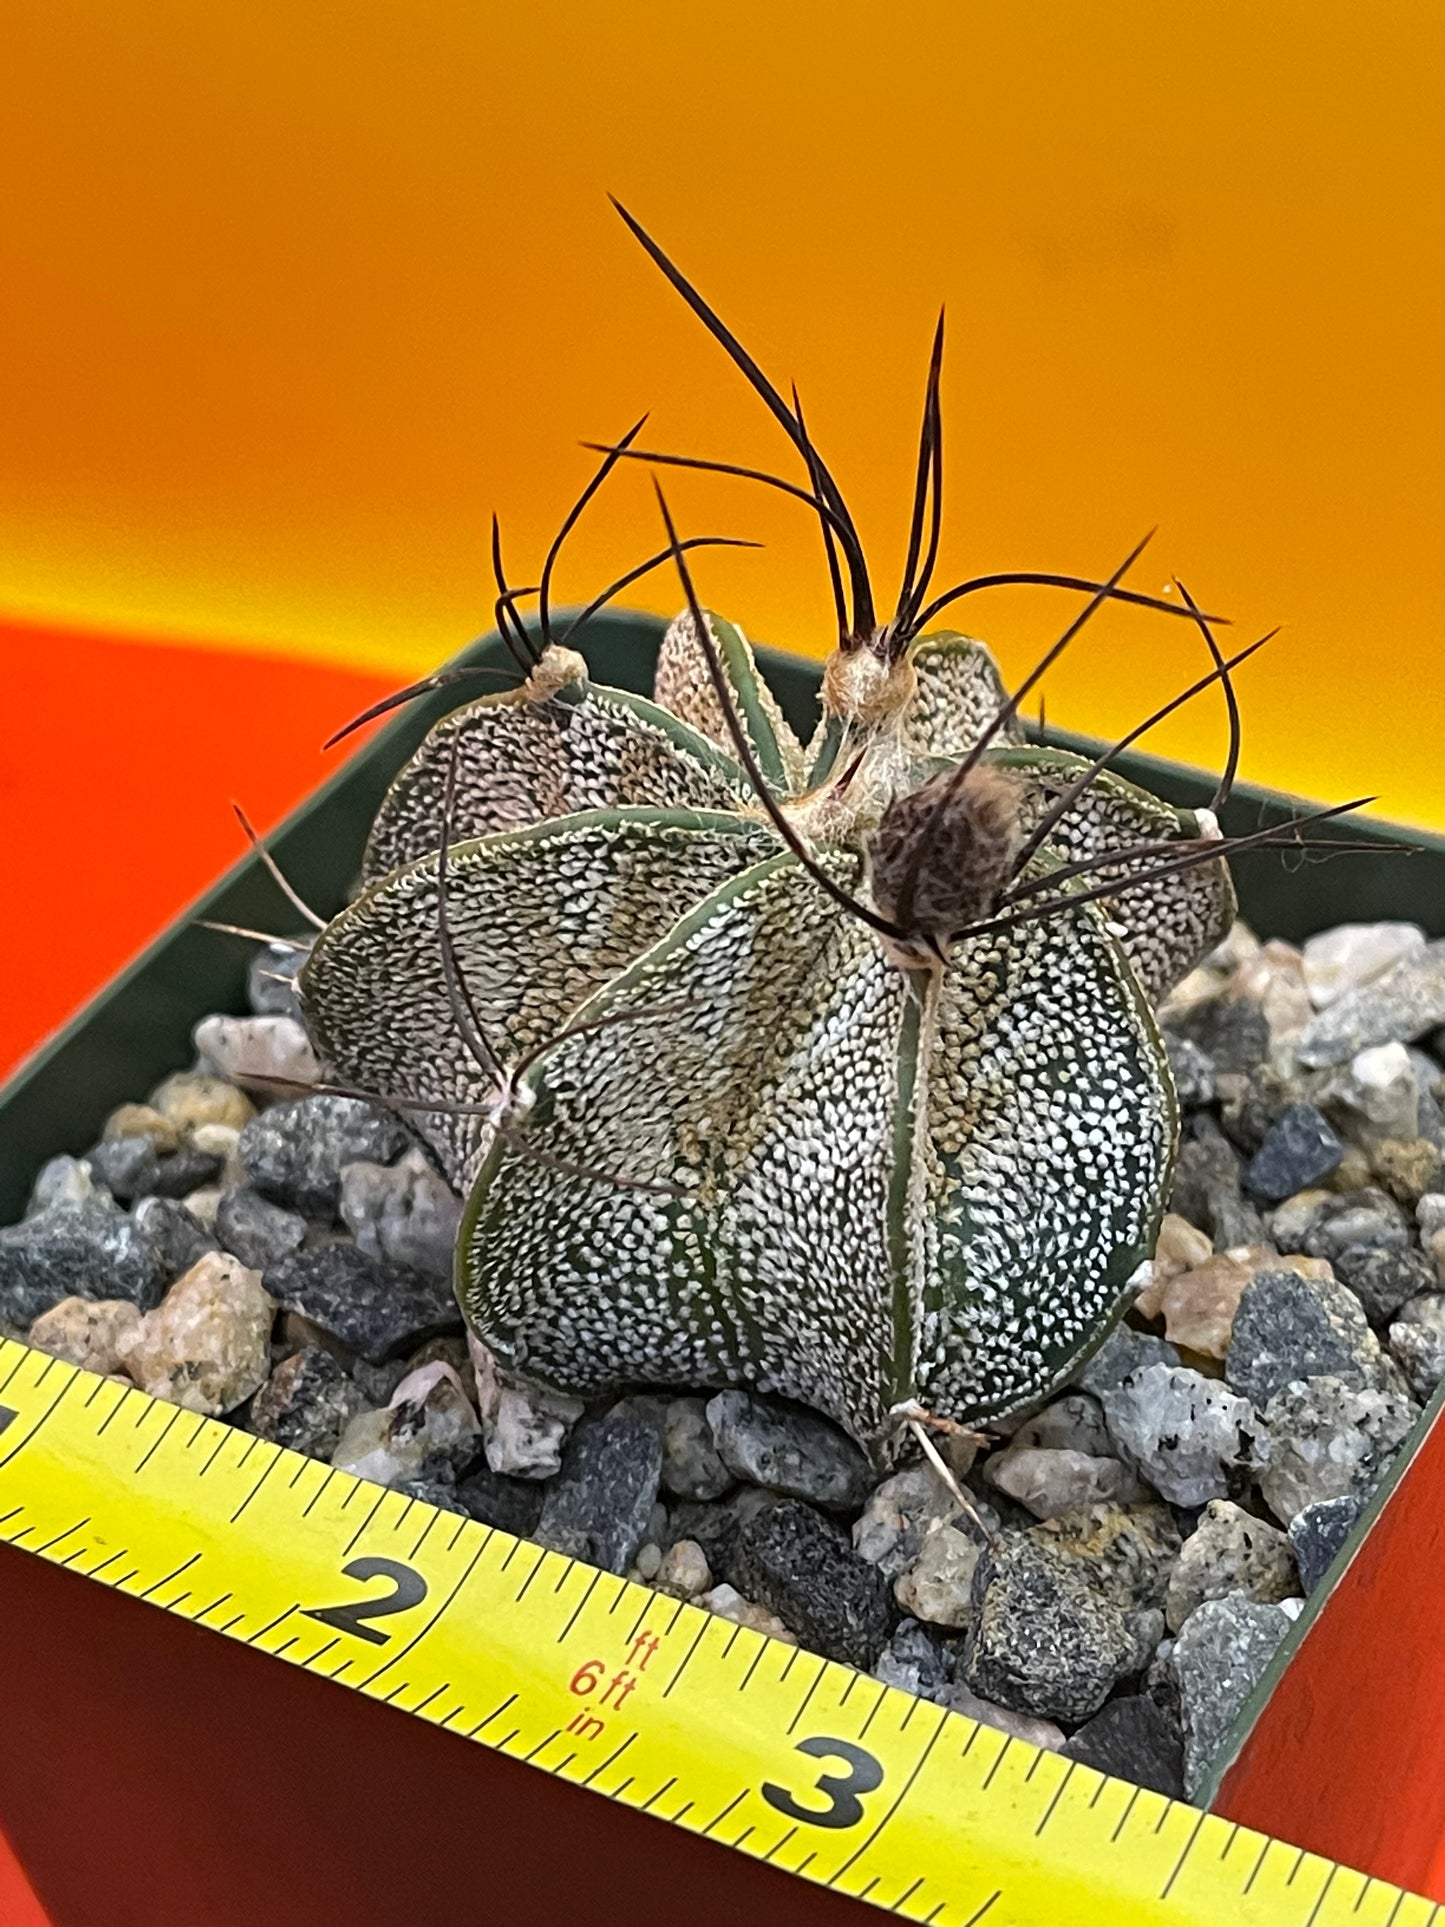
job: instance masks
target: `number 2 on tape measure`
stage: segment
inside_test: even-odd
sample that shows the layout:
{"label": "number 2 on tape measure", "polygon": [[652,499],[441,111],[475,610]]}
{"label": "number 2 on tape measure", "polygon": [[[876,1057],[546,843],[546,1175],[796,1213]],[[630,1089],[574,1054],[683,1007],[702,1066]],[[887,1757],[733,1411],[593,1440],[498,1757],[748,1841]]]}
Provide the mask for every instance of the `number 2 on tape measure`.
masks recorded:
{"label": "number 2 on tape measure", "polygon": [[865,1815],[860,1795],[876,1790],[883,1781],[883,1767],[873,1755],[850,1741],[816,1735],[800,1742],[795,1750],[819,1758],[839,1758],[848,1764],[847,1774],[824,1773],[815,1781],[813,1790],[827,1797],[828,1805],[821,1809],[800,1804],[788,1790],[768,1781],[761,1788],[762,1797],[778,1811],[793,1820],[817,1826],[840,1829],[856,1825]]}
{"label": "number 2 on tape measure", "polygon": [[374,1644],[384,1644],[391,1635],[361,1622],[403,1611],[426,1599],[428,1588],[425,1579],[411,1567],[387,1558],[369,1556],[355,1559],[342,1568],[343,1574],[363,1581],[384,1578],[391,1582],[392,1590],[389,1594],[338,1605],[302,1609],[305,1614],[337,1630],[349,1633]]}

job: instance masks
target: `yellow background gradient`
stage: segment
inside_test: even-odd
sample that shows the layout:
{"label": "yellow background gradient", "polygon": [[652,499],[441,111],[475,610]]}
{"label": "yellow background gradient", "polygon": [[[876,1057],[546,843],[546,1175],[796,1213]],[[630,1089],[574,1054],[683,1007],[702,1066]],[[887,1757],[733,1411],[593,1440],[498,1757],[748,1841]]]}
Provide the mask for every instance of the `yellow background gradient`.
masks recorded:
{"label": "yellow background gradient", "polygon": [[[787,467],[781,435],[626,234],[603,197],[614,190],[667,245],[778,379],[798,378],[815,434],[847,491],[885,591],[900,564],[928,332],[947,301],[948,528],[942,580],[988,567],[1106,572],[1151,524],[1162,528],[1134,580],[1157,589],[1176,571],[1246,639],[1279,621],[1286,633],[1243,673],[1247,774],[1326,798],[1373,790],[1394,817],[1445,819],[1439,581],[1445,484],[1442,456],[1442,17],[1437,0],[1368,7],[1331,0],[990,0],[701,4],[320,0],[9,0],[0,225],[0,610],[327,655],[403,673],[432,663],[488,623],[487,516],[501,510],[515,573],[524,577],[591,463],[578,438],[615,435],[646,407],[658,445]],[[815,529],[801,509],[739,484],[679,477],[670,490],[685,527],[759,536],[767,550],[701,560],[701,591],[759,638],[817,652],[829,643],[829,608]],[[1117,731],[1200,669],[1201,646],[1182,623],[1117,613],[1088,633],[1048,685],[1049,714],[1072,726]],[[568,550],[561,596],[580,598],[656,545],[657,521],[645,475],[613,483]],[[1016,674],[1075,606],[1057,594],[1006,594],[964,606]],[[1210,761],[1222,742],[1217,696],[1157,736],[1160,751]],[[670,612],[679,594],[661,577],[637,599]]]}

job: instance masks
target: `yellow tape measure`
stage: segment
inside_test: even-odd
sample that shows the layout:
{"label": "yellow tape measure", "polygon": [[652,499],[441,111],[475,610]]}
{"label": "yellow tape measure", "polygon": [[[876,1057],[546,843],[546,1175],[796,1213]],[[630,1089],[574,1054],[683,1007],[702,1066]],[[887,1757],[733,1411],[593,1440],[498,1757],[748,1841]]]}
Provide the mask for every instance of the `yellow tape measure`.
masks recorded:
{"label": "yellow tape measure", "polygon": [[1030,1746],[811,1654],[480,1524],[436,1509],[8,1341],[0,1341],[0,1539],[623,1803],[912,1920],[954,1927],[1058,1927],[1059,1922],[1199,1923],[1199,1927],[1424,1927],[1438,1912],[1427,1901]]}

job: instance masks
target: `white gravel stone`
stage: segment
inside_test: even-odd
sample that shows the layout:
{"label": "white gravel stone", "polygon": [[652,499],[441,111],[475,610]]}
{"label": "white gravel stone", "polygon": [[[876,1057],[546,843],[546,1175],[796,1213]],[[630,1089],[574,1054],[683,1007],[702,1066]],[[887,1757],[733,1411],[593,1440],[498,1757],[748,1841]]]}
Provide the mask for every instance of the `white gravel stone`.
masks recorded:
{"label": "white gravel stone", "polygon": [[48,1160],[41,1168],[34,1181],[25,1214],[27,1218],[56,1205],[74,1205],[93,1195],[97,1189],[89,1161],[63,1155]]}
{"label": "white gravel stone", "polygon": [[1044,1750],[1057,1751],[1065,1744],[1065,1735],[1062,1729],[1050,1721],[1033,1717],[980,1698],[963,1681],[955,1681],[942,1696],[942,1701],[950,1710]]}
{"label": "white gravel stone", "polygon": [[308,1084],[320,1080],[321,1070],[302,1025],[293,1018],[282,1016],[235,1017],[215,1015],[203,1019],[194,1029],[193,1040],[198,1056],[222,1075],[240,1082],[277,1079],[296,1084]]}
{"label": "white gravel stone", "polygon": [[956,1527],[937,1521],[925,1534],[917,1557],[894,1581],[894,1595],[901,1608],[916,1619],[956,1629],[967,1625],[971,1617],[971,1587],[982,1549],[977,1542]]}
{"label": "white gravel stone", "polygon": [[435,1361],[412,1372],[399,1384],[386,1410],[361,1413],[347,1424],[332,1455],[332,1465],[387,1487],[418,1477],[436,1476],[444,1470],[455,1476],[475,1454],[481,1425],[456,1372],[445,1362]]}
{"label": "white gravel stone", "polygon": [[1227,1496],[1245,1482],[1259,1426],[1253,1406],[1220,1383],[1188,1368],[1154,1364],[1130,1375],[1122,1385],[1102,1395],[1110,1437],[1121,1458],[1169,1502],[1189,1507]]}
{"label": "white gravel stone", "polygon": [[473,1334],[469,1335],[486,1458],[492,1472],[528,1479],[549,1479],[560,1471],[563,1451],[570,1431],[585,1409],[582,1401],[536,1387],[528,1387],[501,1374],[488,1348]]}
{"label": "white gravel stone", "polygon": [[1293,1382],[1274,1394],[1264,1412],[1268,1436],[1260,1441],[1259,1486],[1264,1500],[1276,1517],[1287,1526],[1305,1507],[1345,1496],[1367,1497],[1387,1468],[1412,1426],[1417,1409],[1402,1395],[1370,1389],[1354,1389],[1327,1375]]}
{"label": "white gravel stone", "polygon": [[116,1342],[121,1366],[148,1394],[215,1417],[233,1409],[265,1383],[270,1369],[270,1336],[275,1304],[262,1287],[260,1273],[248,1269],[228,1254],[210,1251],[170,1288],[161,1304]]}
{"label": "white gravel stone", "polygon": [[1304,978],[1313,1006],[1321,1010],[1350,990],[1378,978],[1406,958],[1420,954],[1427,944],[1423,930],[1412,923],[1385,922],[1370,924],[1344,924],[1306,939],[1302,952]]}
{"label": "white gravel stone", "polygon": [[710,1591],[714,1582],[704,1550],[694,1540],[682,1539],[671,1546],[662,1558],[659,1577],[664,1586],[686,1597],[692,1597]]}
{"label": "white gravel stone", "polygon": [[698,1597],[696,1603],[716,1615],[733,1623],[751,1628],[767,1636],[795,1646],[798,1640],[779,1618],[762,1606],[745,1598],[730,1585],[723,1583]]}

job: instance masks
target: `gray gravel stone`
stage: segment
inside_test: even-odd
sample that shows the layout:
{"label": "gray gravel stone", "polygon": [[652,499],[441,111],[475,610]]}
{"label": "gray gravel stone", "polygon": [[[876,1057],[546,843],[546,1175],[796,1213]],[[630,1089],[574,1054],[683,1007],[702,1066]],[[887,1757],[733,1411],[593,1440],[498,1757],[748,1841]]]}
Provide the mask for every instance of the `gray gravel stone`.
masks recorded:
{"label": "gray gravel stone", "polygon": [[1430,1290],[1408,1301],[1401,1309],[1399,1319],[1390,1326],[1388,1337],[1389,1351],[1402,1369],[1412,1392],[1423,1404],[1431,1398],[1445,1372],[1445,1293]]}
{"label": "gray gravel stone", "polygon": [[1180,1693],[1184,1747],[1184,1797],[1196,1800],[1208,1782],[1211,1767],[1234,1722],[1289,1629],[1291,1621],[1278,1605],[1262,1604],[1236,1595],[1207,1601],[1192,1615],[1175,1640],[1170,1662]]}
{"label": "gray gravel stone", "polygon": [[707,1413],[707,1401],[699,1397],[686,1397],[669,1400],[663,1416],[663,1455],[662,1485],[667,1492],[679,1498],[702,1501],[720,1498],[734,1482],[732,1473],[719,1457]]}
{"label": "gray gravel stone", "polygon": [[1257,1198],[1273,1205],[1298,1191],[1317,1185],[1338,1167],[1345,1147],[1321,1114],[1310,1104],[1299,1102],[1290,1104],[1271,1126],[1243,1174],[1243,1185]]}
{"label": "gray gravel stone", "polygon": [[800,1408],[771,1403],[741,1391],[728,1391],[711,1398],[706,1409],[718,1455],[734,1476],[778,1493],[836,1509],[851,1509],[863,1504],[875,1480],[859,1447],[826,1419]]}
{"label": "gray gravel stone", "polygon": [[1179,1724],[1148,1695],[1134,1695],[1111,1700],[1071,1736],[1060,1749],[1065,1757],[1177,1800],[1183,1797],[1184,1740]]}
{"label": "gray gravel stone", "polygon": [[897,1687],[920,1698],[936,1701],[943,1697],[953,1677],[956,1654],[937,1630],[910,1617],[900,1622],[874,1668],[874,1676],[887,1685]]}
{"label": "gray gravel stone", "polygon": [[1336,1196],[1317,1215],[1303,1239],[1302,1250],[1308,1255],[1334,1260],[1350,1247],[1404,1249],[1414,1242],[1413,1229],[1409,1215],[1393,1198],[1378,1188],[1368,1187]]}
{"label": "gray gravel stone", "polygon": [[1295,1380],[1328,1375],[1356,1388],[1382,1383],[1382,1348],[1354,1295],[1333,1279],[1310,1279],[1283,1269],[1258,1272],[1245,1287],[1236,1312],[1225,1365],[1228,1384],[1262,1410],[1277,1390]]}
{"label": "gray gravel stone", "polygon": [[141,1200],[134,1208],[131,1221],[150,1244],[163,1280],[168,1284],[190,1269],[204,1253],[219,1249],[217,1241],[185,1206],[169,1198],[153,1196]]}
{"label": "gray gravel stone", "polygon": [[305,1217],[332,1220],[338,1207],[342,1167],[357,1161],[390,1164],[410,1143],[408,1131],[391,1113],[358,1099],[318,1095],[276,1104],[246,1124],[240,1139],[240,1154],[258,1191],[273,1201],[301,1212]]}
{"label": "gray gravel stone", "polygon": [[1024,1506],[1036,1519],[1054,1518],[1079,1506],[1104,1501],[1126,1500],[1144,1496],[1135,1474],[1116,1457],[1091,1455],[1073,1450],[1019,1446],[1015,1440],[1006,1451],[992,1455],[984,1464],[983,1475],[989,1484]]}
{"label": "gray gravel stone", "polygon": [[936,1523],[956,1521],[961,1515],[957,1502],[932,1467],[926,1462],[909,1466],[880,1483],[870,1495],[852,1530],[854,1549],[891,1580],[896,1578],[918,1558],[926,1534]]}
{"label": "gray gravel stone", "polygon": [[1260,1424],[1250,1402],[1190,1368],[1155,1365],[1133,1373],[1122,1385],[1104,1394],[1103,1403],[1110,1436],[1120,1457],[1172,1504],[1193,1507],[1244,1489]]}
{"label": "gray gravel stone", "polygon": [[1158,1610],[1130,1609],[1112,1591],[1101,1587],[1088,1563],[1036,1530],[1001,1536],[980,1558],[974,1581],[973,1611],[960,1671],[972,1692],[1020,1712],[1070,1725],[1094,1715],[1119,1682],[1146,1667],[1163,1628]]}
{"label": "gray gravel stone", "polygon": [[[1011,1436],[1010,1447],[1016,1450],[1031,1447],[1048,1450],[1069,1450],[1096,1457],[1109,1455],[1110,1449],[1102,1408],[1097,1397],[1086,1391],[1069,1391],[1020,1424]],[[1125,1344],[1119,1352],[1128,1354],[1128,1367],[1157,1362],[1179,1363],[1178,1354],[1168,1345],[1139,1333],[1132,1335],[1145,1340],[1143,1349]],[[1087,1371],[1101,1364],[1101,1354],[1096,1354]],[[1118,1331],[1118,1327],[1105,1346],[1111,1345]],[[1119,1363],[1127,1362],[1120,1354]],[[1156,1355],[1156,1348],[1166,1355]],[[1120,1379],[1128,1373],[1121,1370]]]}
{"label": "gray gravel stone", "polygon": [[267,945],[254,953],[248,965],[247,978],[247,996],[252,1014],[259,1016],[284,1016],[300,1021],[303,1015],[295,984],[296,976],[309,955],[309,943],[299,939],[296,945]]}
{"label": "gray gravel stone", "polygon": [[1393,1041],[1410,1042],[1445,1022],[1445,940],[1437,940],[1375,981],[1350,990],[1312,1019],[1297,1042],[1297,1054],[1302,1065],[1314,1068],[1345,1063],[1362,1050]]}
{"label": "gray gravel stone", "polygon": [[640,1414],[624,1410],[578,1421],[563,1454],[561,1471],[548,1487],[536,1531],[537,1541],[563,1553],[619,1574],[627,1572],[647,1534],[651,1512],[659,1492],[663,1448],[658,1428]]}
{"label": "gray gravel stone", "polygon": [[1164,1039],[1180,1103],[1185,1109],[1199,1108],[1213,1103],[1215,1096],[1215,1066],[1208,1054],[1188,1038],[1167,1030]]}
{"label": "gray gravel stone", "polygon": [[1223,1077],[1219,1080],[1221,1088],[1220,1124],[1224,1133],[1248,1159],[1259,1151],[1282,1116],[1305,1095],[1298,1080],[1282,1074],[1267,1061],[1247,1074]]}
{"label": "gray gravel stone", "polygon": [[440,1479],[424,1477],[418,1477],[398,1481],[390,1489],[409,1499],[413,1499],[442,1511],[465,1516],[471,1516],[468,1508],[462,1500],[459,1488]]}
{"label": "gray gravel stone", "polygon": [[1413,1248],[1349,1246],[1332,1262],[1337,1278],[1359,1300],[1371,1325],[1387,1325],[1406,1301],[1436,1289],[1439,1282],[1437,1269],[1423,1251]]}
{"label": "gray gravel stone", "polygon": [[878,1569],[855,1553],[844,1530],[811,1506],[797,1499],[786,1499],[753,1514],[739,1529],[728,1563],[728,1583],[781,1618],[806,1648],[866,1671],[876,1665],[897,1617],[889,1586]]}
{"label": "gray gravel stone", "polygon": [[307,1228],[304,1217],[262,1197],[260,1193],[248,1187],[224,1195],[218,1206],[214,1229],[221,1246],[250,1266],[265,1271],[299,1249],[305,1240]]}
{"label": "gray gravel stone", "polygon": [[1169,1210],[1207,1233],[1218,1251],[1263,1240],[1263,1222],[1258,1210],[1241,1196],[1241,1163],[1235,1148],[1214,1127],[1210,1133],[1185,1139],[1179,1149]]}
{"label": "gray gravel stone", "polygon": [[462,1327],[461,1314],[447,1282],[375,1262],[349,1244],[335,1243],[298,1251],[265,1269],[265,1288],[286,1306],[297,1311],[372,1364],[379,1365],[400,1354],[411,1352],[427,1339]]}
{"label": "gray gravel stone", "polygon": [[152,1140],[144,1136],[126,1136],[103,1139],[86,1152],[85,1161],[90,1166],[94,1181],[103,1186],[120,1204],[128,1204],[153,1190],[159,1171],[159,1156]]}
{"label": "gray gravel stone", "polygon": [[493,1472],[484,1460],[456,1485],[456,1497],[472,1518],[521,1538],[534,1537],[546,1495],[546,1487],[540,1482]]}
{"label": "gray gravel stone", "polygon": [[1409,1399],[1394,1393],[1352,1388],[1328,1376],[1298,1381],[1280,1389],[1269,1402],[1264,1415],[1267,1430],[1258,1477],[1261,1493],[1274,1515],[1287,1525],[1306,1507],[1346,1495],[1366,1498],[1389,1466],[1415,1420],[1416,1409]]}
{"label": "gray gravel stone", "polygon": [[1352,1494],[1308,1506],[1289,1521],[1288,1536],[1295,1558],[1302,1590],[1307,1595],[1312,1594],[1324,1578],[1335,1557],[1346,1542],[1361,1512],[1363,1501]]}
{"label": "gray gravel stone", "polygon": [[1294,1194],[1266,1216],[1266,1223],[1269,1240],[1281,1254],[1303,1253],[1305,1238],[1335,1201],[1328,1191],[1313,1189]]}
{"label": "gray gravel stone", "polygon": [[0,1318],[22,1328],[67,1296],[127,1300],[143,1311],[156,1306],[167,1281],[152,1241],[107,1194],[96,1191],[72,1204],[54,1204],[13,1226],[0,1229]]}
{"label": "gray gravel stone", "polygon": [[339,1213],[363,1253],[390,1263],[447,1278],[451,1276],[463,1203],[415,1145],[392,1166],[362,1160],[346,1164],[341,1171]]}
{"label": "gray gravel stone", "polygon": [[361,1392],[330,1353],[319,1347],[307,1347],[281,1362],[252,1399],[248,1428],[254,1433],[291,1450],[329,1461],[348,1422],[363,1409]]}
{"label": "gray gravel stone", "polygon": [[1194,1532],[1185,1541],[1171,1577],[1165,1604],[1166,1624],[1176,1633],[1203,1601],[1236,1593],[1263,1603],[1275,1604],[1297,1593],[1298,1578],[1289,1538],[1279,1529],[1224,1499],[1207,1505]]}
{"label": "gray gravel stone", "polygon": [[1122,1383],[1136,1371],[1155,1365],[1177,1366],[1180,1362],[1179,1352],[1164,1340],[1151,1334],[1142,1333],[1121,1322],[1113,1328],[1100,1346],[1075,1373],[1074,1382],[1080,1390],[1099,1398]]}
{"label": "gray gravel stone", "polygon": [[1168,1030],[1189,1040],[1209,1057],[1217,1072],[1246,1073],[1265,1060],[1269,1052],[1270,1036],[1268,1019],[1262,1006],[1253,998],[1218,998],[1170,1019]]}
{"label": "gray gravel stone", "polygon": [[25,1214],[27,1218],[53,1205],[75,1205],[93,1194],[95,1185],[92,1169],[87,1160],[61,1155],[49,1160],[42,1166],[33,1183]]}

